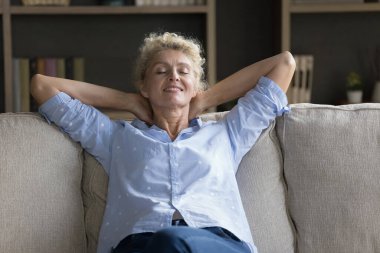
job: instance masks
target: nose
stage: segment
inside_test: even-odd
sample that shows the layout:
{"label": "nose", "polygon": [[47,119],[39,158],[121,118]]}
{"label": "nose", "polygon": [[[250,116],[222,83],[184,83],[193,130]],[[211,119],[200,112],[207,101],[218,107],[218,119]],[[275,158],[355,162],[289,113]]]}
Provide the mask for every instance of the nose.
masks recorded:
{"label": "nose", "polygon": [[173,70],[175,71],[172,71],[169,77],[169,80],[172,81],[179,81],[180,79],[179,75],[178,75],[177,71]]}

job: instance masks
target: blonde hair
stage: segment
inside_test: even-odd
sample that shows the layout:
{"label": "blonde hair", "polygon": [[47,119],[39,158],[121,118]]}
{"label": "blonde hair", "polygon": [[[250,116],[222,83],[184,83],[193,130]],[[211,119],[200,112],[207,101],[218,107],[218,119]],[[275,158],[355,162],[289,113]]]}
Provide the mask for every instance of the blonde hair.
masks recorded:
{"label": "blonde hair", "polygon": [[203,66],[205,63],[205,58],[202,57],[202,53],[203,53],[201,45],[198,41],[192,38],[186,38],[180,35],[173,33],[166,32],[162,34],[151,33],[144,40],[144,42],[140,48],[140,54],[137,60],[136,64],[135,75],[135,79],[137,88],[142,88],[140,87],[145,78],[145,74],[148,67],[155,55],[159,52],[169,49],[177,50],[182,52],[190,59],[193,64],[193,70],[195,75],[196,81],[196,85],[198,90],[203,90],[207,88],[207,83],[204,78],[204,71]]}

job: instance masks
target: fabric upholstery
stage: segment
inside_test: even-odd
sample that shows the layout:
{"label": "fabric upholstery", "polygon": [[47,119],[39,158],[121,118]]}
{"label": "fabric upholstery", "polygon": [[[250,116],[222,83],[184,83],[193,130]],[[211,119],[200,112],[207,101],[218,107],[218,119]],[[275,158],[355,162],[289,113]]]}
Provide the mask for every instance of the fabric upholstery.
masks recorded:
{"label": "fabric upholstery", "polygon": [[[337,107],[322,105],[298,104],[292,106],[292,112],[284,117],[277,118],[276,125],[271,125],[261,136],[251,151],[244,157],[237,174],[243,202],[255,241],[260,253],[293,252],[305,253],[322,252],[380,252],[380,183],[380,104],[362,104]],[[0,114],[0,252],[15,253],[43,253],[48,252],[69,253],[95,253],[98,233],[103,214],[107,190],[107,177],[99,163],[55,127],[36,114]],[[225,113],[205,114],[204,119],[220,119]]]}
{"label": "fabric upholstery", "polygon": [[251,229],[254,241],[258,249],[259,253],[287,253],[294,252],[295,244],[295,239],[294,230],[287,212],[286,201],[286,190],[283,178],[282,161],[282,156],[277,137],[274,128],[273,123],[260,137],[253,148],[247,153],[240,164],[237,176],[240,191],[246,213]]}
{"label": "fabric upholstery", "polygon": [[99,232],[103,217],[106,201],[108,185],[108,177],[106,173],[100,163],[92,156],[85,151],[85,156],[83,174],[83,197],[85,216],[85,222],[87,237],[87,253],[96,253],[97,244]]}
{"label": "fabric upholstery", "polygon": [[36,114],[10,114],[0,114],[0,211],[0,252],[15,253],[82,253],[86,251],[86,245],[83,205],[81,194],[82,156],[82,150],[79,145],[74,143],[56,128],[47,124],[45,120]]}
{"label": "fabric upholstery", "polygon": [[292,113],[278,121],[277,128],[283,150],[285,179],[288,186],[288,198],[290,214],[295,224],[298,244],[297,252],[302,253],[325,252],[380,252],[380,182],[380,104],[367,104],[349,105],[337,107],[322,105],[299,104],[292,106]]}

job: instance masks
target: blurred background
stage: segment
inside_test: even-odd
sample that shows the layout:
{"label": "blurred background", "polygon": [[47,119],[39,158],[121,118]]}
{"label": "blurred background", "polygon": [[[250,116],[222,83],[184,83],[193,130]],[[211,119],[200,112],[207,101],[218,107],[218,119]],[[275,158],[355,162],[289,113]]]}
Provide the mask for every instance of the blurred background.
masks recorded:
{"label": "blurred background", "polygon": [[[0,112],[37,110],[31,98],[27,98],[28,91],[23,87],[34,73],[42,73],[70,78],[107,86],[127,91],[134,92],[133,79],[133,68],[139,45],[148,33],[167,31],[176,32],[197,38],[204,46],[206,56],[212,58],[210,85],[250,64],[283,51],[288,50],[298,57],[297,75],[288,94],[290,103],[306,102],[337,105],[350,103],[347,93],[352,82],[347,78],[353,71],[359,79],[359,88],[362,92],[361,102],[375,102],[376,83],[380,78],[380,2],[366,3],[356,0],[316,0],[312,3],[308,0],[268,0],[264,1],[254,0],[198,0],[101,0],[2,0],[1,4],[2,24],[0,44],[3,49],[0,55],[3,59],[0,64]],[[218,110],[229,110],[235,101],[218,107]],[[302,56],[308,56],[311,61],[309,66]]]}

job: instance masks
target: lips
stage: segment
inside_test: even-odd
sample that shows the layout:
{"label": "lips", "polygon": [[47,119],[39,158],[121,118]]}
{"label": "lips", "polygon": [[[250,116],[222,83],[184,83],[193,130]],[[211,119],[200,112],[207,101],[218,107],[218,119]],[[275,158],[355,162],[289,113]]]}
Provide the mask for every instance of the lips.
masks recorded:
{"label": "lips", "polygon": [[164,92],[174,92],[183,91],[183,89],[181,87],[177,86],[169,86],[163,89]]}

